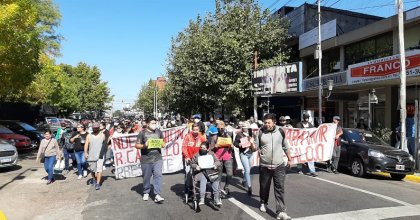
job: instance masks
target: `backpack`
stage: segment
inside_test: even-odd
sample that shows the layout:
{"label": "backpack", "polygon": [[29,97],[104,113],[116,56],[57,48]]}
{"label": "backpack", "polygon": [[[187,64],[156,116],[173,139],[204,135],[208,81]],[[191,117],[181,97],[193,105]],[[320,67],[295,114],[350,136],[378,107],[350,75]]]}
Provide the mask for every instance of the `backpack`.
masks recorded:
{"label": "backpack", "polygon": [[64,149],[71,150],[75,149],[74,148],[74,144],[70,142],[70,139],[72,135],[70,134],[72,133],[67,133],[67,132],[63,134],[63,145]]}
{"label": "backpack", "polygon": [[[284,145],[285,137],[285,133],[283,129],[281,128],[279,128],[279,131],[282,137],[282,148]],[[260,142],[262,135],[263,134],[261,128],[259,131],[258,137],[259,145],[258,143],[259,148],[261,146],[260,143]]]}

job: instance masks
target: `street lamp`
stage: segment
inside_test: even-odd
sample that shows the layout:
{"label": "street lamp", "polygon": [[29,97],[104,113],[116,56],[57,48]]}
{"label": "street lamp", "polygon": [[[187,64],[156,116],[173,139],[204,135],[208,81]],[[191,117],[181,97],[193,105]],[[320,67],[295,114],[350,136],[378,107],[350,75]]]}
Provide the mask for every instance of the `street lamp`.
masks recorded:
{"label": "street lamp", "polygon": [[372,117],[371,103],[372,104],[378,104],[378,98],[375,93],[376,92],[375,89],[373,89],[369,91],[368,104],[369,117],[368,124],[369,129],[371,129]]}
{"label": "street lamp", "polygon": [[328,93],[326,97],[325,98],[327,99],[331,96],[334,84],[334,80],[329,80],[327,81],[328,89]]}

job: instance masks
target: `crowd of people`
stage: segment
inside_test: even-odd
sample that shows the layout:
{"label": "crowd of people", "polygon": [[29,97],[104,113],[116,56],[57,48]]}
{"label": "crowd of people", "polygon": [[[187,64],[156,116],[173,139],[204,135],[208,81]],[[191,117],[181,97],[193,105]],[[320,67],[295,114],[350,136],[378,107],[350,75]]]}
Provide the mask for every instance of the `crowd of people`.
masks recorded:
{"label": "crowd of people", "polygon": [[[113,164],[113,154],[110,145],[110,138],[125,134],[138,133],[137,140],[135,146],[141,153],[140,159],[143,182],[143,200],[148,201],[152,193],[155,203],[162,203],[164,199],[161,192],[163,159],[161,149],[166,145],[161,129],[184,124],[189,128],[189,132],[183,140],[182,153],[185,164],[185,193],[186,199],[197,195],[194,193],[195,183],[199,183],[199,205],[205,204],[205,196],[207,184],[210,181],[213,194],[214,205],[222,206],[222,197],[230,195],[230,186],[237,163],[241,163],[243,168],[243,186],[248,194],[252,196],[251,165],[253,152],[258,151],[260,156],[259,165],[259,178],[260,212],[266,212],[269,199],[270,185],[274,182],[274,195],[276,203],[277,219],[290,219],[286,212],[286,208],[284,199],[285,187],[286,168],[290,166],[291,161],[288,144],[282,127],[292,128],[290,116],[280,116],[278,122],[275,114],[266,114],[262,121],[255,121],[252,117],[248,120],[240,121],[234,124],[228,121],[216,120],[211,119],[206,123],[201,120],[201,116],[198,114],[185,121],[176,120],[163,123],[152,117],[142,120],[132,122],[127,120],[113,122],[92,122],[88,125],[80,123],[75,129],[68,127],[54,135],[49,131],[45,131],[45,139],[41,141],[37,157],[37,161],[43,162],[47,175],[47,184],[54,183],[54,165],[57,160],[65,160],[64,176],[71,171],[69,159],[72,159],[72,168],[77,167],[78,180],[91,174],[90,182],[98,191],[101,187],[102,171]],[[333,158],[330,164],[331,171],[336,173],[340,152],[340,142],[336,141]],[[309,121],[309,115],[304,114],[302,121],[296,124],[296,128],[309,128],[314,127]],[[308,163],[311,177],[316,175],[314,163]],[[240,161],[235,161],[234,148],[238,148]],[[337,126],[336,140],[342,135],[341,127]],[[333,122],[338,125],[341,117],[335,116]],[[153,177],[153,192],[151,192],[151,181]],[[297,167],[302,173],[302,164]],[[203,162],[203,158],[207,158],[207,163]],[[284,160],[285,155],[289,160]]]}

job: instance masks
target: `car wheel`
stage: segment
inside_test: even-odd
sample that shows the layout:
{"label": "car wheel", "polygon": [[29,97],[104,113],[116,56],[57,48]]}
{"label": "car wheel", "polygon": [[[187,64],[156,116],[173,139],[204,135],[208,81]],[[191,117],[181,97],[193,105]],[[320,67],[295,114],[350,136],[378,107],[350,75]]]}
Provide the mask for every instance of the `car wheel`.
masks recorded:
{"label": "car wheel", "polygon": [[394,174],[392,173],[390,174],[392,179],[395,180],[401,180],[405,178],[407,176],[404,174]]}
{"label": "car wheel", "polygon": [[365,168],[363,162],[358,158],[356,158],[352,161],[351,166],[351,171],[352,175],[359,177],[363,177],[365,174]]}

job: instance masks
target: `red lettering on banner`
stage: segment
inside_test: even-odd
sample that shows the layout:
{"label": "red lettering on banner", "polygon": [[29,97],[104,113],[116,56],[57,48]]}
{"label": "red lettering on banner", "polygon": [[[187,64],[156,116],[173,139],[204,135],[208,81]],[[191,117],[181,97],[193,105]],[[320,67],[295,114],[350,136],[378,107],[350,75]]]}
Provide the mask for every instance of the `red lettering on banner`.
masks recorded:
{"label": "red lettering on banner", "polygon": [[117,166],[123,164],[122,155],[122,153],[121,152],[117,152],[116,154],[115,152],[115,158],[116,164]]}
{"label": "red lettering on banner", "polygon": [[117,148],[121,149],[122,142],[120,138],[116,138],[113,140],[114,144],[114,150],[115,152]]}
{"label": "red lettering on banner", "polygon": [[[314,154],[313,150],[314,150],[311,146],[307,146],[306,151],[306,160],[309,162],[315,161],[316,159],[315,157],[314,159]],[[308,153],[310,152],[311,157],[310,158]]]}
{"label": "red lettering on banner", "polygon": [[173,154],[174,156],[179,155],[180,152],[179,147],[179,146],[178,142],[174,142],[174,144],[172,146],[173,150]]}
{"label": "red lettering on banner", "polygon": [[300,131],[298,130],[294,130],[293,133],[291,141],[293,146],[296,146],[297,144],[297,138],[299,137]]}
{"label": "red lettering on banner", "polygon": [[328,130],[328,127],[326,126],[321,126],[320,129],[317,129],[320,131],[320,135],[318,136],[320,136],[319,141],[322,142],[327,142],[326,136],[325,136]]}
{"label": "red lettering on banner", "polygon": [[133,150],[128,150],[126,151],[127,161],[129,163],[134,163],[134,161],[130,161],[130,155],[132,151],[133,153]]}
{"label": "red lettering on banner", "polygon": [[318,161],[325,161],[324,156],[324,145],[320,143],[320,145],[319,143],[316,147],[317,158],[320,160]]}

